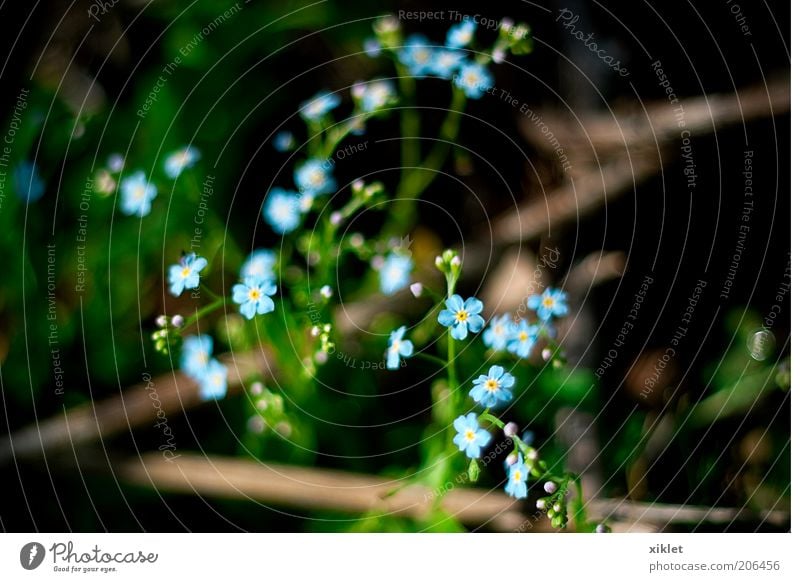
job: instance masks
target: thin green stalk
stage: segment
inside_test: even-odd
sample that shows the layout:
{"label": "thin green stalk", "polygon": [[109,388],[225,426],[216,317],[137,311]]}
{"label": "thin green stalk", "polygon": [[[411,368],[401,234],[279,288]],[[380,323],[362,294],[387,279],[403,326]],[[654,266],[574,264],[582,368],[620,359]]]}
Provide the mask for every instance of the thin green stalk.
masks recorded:
{"label": "thin green stalk", "polygon": [[182,333],[186,331],[195,323],[207,315],[222,307],[224,303],[224,297],[217,297],[217,299],[213,302],[196,311],[186,320],[180,331]]}

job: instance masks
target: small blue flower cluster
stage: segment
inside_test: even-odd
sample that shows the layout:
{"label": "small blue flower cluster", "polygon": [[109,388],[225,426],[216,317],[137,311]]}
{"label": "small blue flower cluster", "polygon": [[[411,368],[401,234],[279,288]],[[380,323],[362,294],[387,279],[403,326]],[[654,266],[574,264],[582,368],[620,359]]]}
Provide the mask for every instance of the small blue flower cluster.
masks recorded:
{"label": "small blue flower cluster", "polygon": [[225,396],[227,389],[227,368],[217,360],[212,357],[213,343],[210,336],[204,334],[196,336],[188,336],[184,341],[181,356],[181,370],[188,376],[195,380],[200,386],[200,394],[202,399],[206,400],[219,399]]}
{"label": "small blue flower cluster", "polygon": [[532,349],[542,334],[550,336],[554,334],[551,324],[554,318],[566,316],[568,312],[567,295],[564,291],[548,288],[541,294],[535,294],[529,297],[527,301],[528,307],[536,312],[538,319],[538,324],[531,324],[525,320],[513,321],[511,315],[507,313],[493,318],[482,337],[484,342],[487,347],[497,351],[505,350],[521,358],[529,357]]}
{"label": "small blue flower cluster", "polygon": [[[120,207],[122,214],[143,217],[150,213],[153,201],[157,194],[157,187],[149,180],[143,170],[137,170],[120,181],[121,198]],[[163,168],[167,178],[175,179],[186,169],[194,166],[201,157],[199,150],[192,146],[185,146],[167,155]],[[115,156],[109,162],[109,169],[113,172],[121,171],[124,165],[124,159],[120,156]],[[110,175],[103,173],[102,177],[109,179]]]}
{"label": "small blue flower cluster", "polygon": [[274,270],[276,259],[274,252],[266,249],[259,249],[252,252],[241,268],[240,273],[241,282],[233,286],[232,293],[233,301],[238,304],[240,313],[247,319],[253,319],[256,314],[264,314],[274,311],[275,305],[271,296],[277,294],[277,287],[274,281]]}
{"label": "small blue flower cluster", "polygon": [[377,27],[378,39],[368,39],[365,43],[365,52],[372,57],[377,56],[384,47],[390,55],[397,60],[410,75],[417,78],[430,77],[452,80],[470,99],[479,99],[494,83],[494,79],[487,66],[488,59],[481,58],[471,59],[470,54],[478,54],[468,48],[473,44],[477,24],[474,20],[467,19],[451,27],[447,33],[444,46],[434,43],[422,34],[412,34],[403,40],[395,36],[393,30]]}

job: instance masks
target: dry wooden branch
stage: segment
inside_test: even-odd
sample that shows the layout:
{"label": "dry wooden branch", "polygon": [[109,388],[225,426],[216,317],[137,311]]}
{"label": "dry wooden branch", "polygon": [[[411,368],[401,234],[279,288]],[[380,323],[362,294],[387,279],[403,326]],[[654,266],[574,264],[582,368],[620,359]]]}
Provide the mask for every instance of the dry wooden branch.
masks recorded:
{"label": "dry wooden branch", "polygon": [[[95,440],[108,438],[141,425],[156,422],[160,410],[168,416],[201,404],[197,383],[180,373],[163,375],[124,390],[120,394],[98,402],[91,402],[66,410],[61,414],[32,424],[4,438],[0,443],[0,465],[10,460],[41,455],[45,452],[73,447]],[[252,374],[269,370],[268,354],[261,350],[242,355],[228,354],[220,358],[228,365],[228,394],[238,393],[242,380]]]}
{"label": "dry wooden branch", "polygon": [[[632,114],[620,113],[616,115],[609,113],[581,114],[578,119],[565,117],[563,112],[550,111],[542,113],[542,119],[562,147],[566,148],[569,159],[575,164],[574,156],[602,156],[610,151],[630,151],[662,145],[679,137],[682,131],[688,130],[693,137],[711,133],[732,125],[745,123],[746,121],[786,113],[790,106],[790,87],[787,78],[775,80],[767,84],[755,85],[729,93],[691,97],[674,104],[664,101],[646,103],[643,110]],[[549,132],[543,132],[540,126],[523,117],[519,124],[522,132],[529,141],[543,152],[549,152],[552,148]],[[677,123],[679,118],[684,122],[683,126]]]}
{"label": "dry wooden branch", "polygon": [[[129,483],[159,490],[200,496],[238,499],[308,510],[331,510],[357,514],[373,512],[416,518],[424,516],[429,509],[434,497],[431,491],[419,485],[408,486],[387,497],[402,482],[393,479],[326,469],[259,463],[251,460],[204,456],[181,452],[170,462],[156,452],[124,461],[115,468],[118,475]],[[625,528],[659,530],[671,524],[724,524],[735,520],[758,519],[779,527],[788,526],[787,512],[775,511],[756,516],[751,512],[734,508],[715,508],[638,503],[612,499],[597,499],[590,502],[587,510],[592,519],[614,523]],[[472,489],[454,488],[443,495],[442,508],[468,526],[485,526],[498,531],[551,531],[549,520],[522,513],[523,505],[500,492]]]}
{"label": "dry wooden branch", "polygon": [[660,168],[658,161],[652,155],[622,156],[564,184],[545,196],[507,212],[493,222],[494,244],[509,244],[550,234],[551,230],[575,221],[582,215],[593,211],[629,190],[637,181],[641,181],[655,174]]}
{"label": "dry wooden branch", "polygon": [[[331,510],[357,514],[371,512],[416,518],[424,516],[430,509],[434,496],[430,490],[419,485],[405,487],[390,495],[403,482],[395,479],[348,473],[335,470],[260,463],[247,460],[179,453],[174,460],[167,461],[160,454],[150,453],[139,459],[127,460],[116,468],[119,476],[131,483],[160,490],[204,496],[249,500],[308,510]],[[468,526],[489,525],[498,521],[506,528],[514,524],[518,527],[531,522],[519,512],[519,503],[504,494],[475,489],[454,489],[445,494],[442,504],[443,509]]]}

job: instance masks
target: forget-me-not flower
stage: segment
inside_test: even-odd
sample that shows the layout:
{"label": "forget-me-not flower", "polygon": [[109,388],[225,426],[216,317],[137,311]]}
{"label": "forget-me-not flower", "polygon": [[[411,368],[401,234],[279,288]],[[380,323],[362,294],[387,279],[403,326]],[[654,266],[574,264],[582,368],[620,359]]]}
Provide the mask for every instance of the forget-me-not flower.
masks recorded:
{"label": "forget-me-not flower", "polygon": [[523,455],[519,455],[517,462],[508,467],[508,481],[505,488],[505,492],[510,496],[519,499],[527,498],[527,480],[529,473],[529,469],[523,459]]}
{"label": "forget-me-not flower", "polygon": [[282,152],[286,152],[290,150],[294,147],[295,142],[294,137],[291,132],[287,131],[281,131],[274,137],[273,142],[273,146],[277,151]]}
{"label": "forget-me-not flower", "polygon": [[509,338],[509,333],[513,328],[513,323],[510,314],[506,313],[499,317],[493,317],[482,336],[484,342],[486,346],[495,350],[502,350],[506,348]]}
{"label": "forget-me-not flower", "polygon": [[516,355],[521,358],[527,358],[529,355],[538,338],[539,330],[538,326],[531,324],[524,320],[521,320],[515,324],[509,334],[509,339],[507,347],[508,351]]}
{"label": "forget-me-not flower", "polygon": [[175,179],[182,173],[184,169],[193,167],[200,158],[200,152],[195,146],[187,146],[168,155],[164,164],[164,171],[169,178]]}
{"label": "forget-me-not flower", "polygon": [[564,291],[547,287],[540,296],[536,294],[529,297],[527,304],[530,309],[536,310],[539,319],[543,321],[549,321],[553,316],[562,317],[568,313],[567,295]]}
{"label": "forget-me-not flower", "polygon": [[123,179],[120,184],[121,194],[121,212],[127,215],[134,215],[142,217],[150,213],[151,207],[151,201],[156,197],[157,191],[156,187],[152,184],[148,182],[144,171],[140,170]]}
{"label": "forget-me-not flower", "polygon": [[419,34],[415,34],[408,37],[405,46],[400,49],[398,53],[398,57],[401,63],[409,69],[410,74],[416,77],[424,76],[430,69],[433,60],[434,50],[430,41],[424,36]]}
{"label": "forget-me-not flower", "polygon": [[454,294],[445,301],[446,308],[439,313],[438,318],[438,322],[442,325],[450,328],[450,333],[453,338],[458,340],[462,340],[466,338],[468,331],[474,333],[478,333],[485,323],[480,314],[483,308],[482,302],[474,297],[470,297],[465,302],[460,295]]}
{"label": "forget-me-not flower", "polygon": [[453,423],[457,433],[453,440],[458,447],[460,451],[465,451],[468,458],[476,459],[480,457],[481,452],[481,448],[487,445],[491,439],[490,433],[486,430],[480,427],[475,413],[470,413],[466,415],[459,416]]}
{"label": "forget-me-not flower", "polygon": [[492,408],[499,404],[505,403],[510,401],[512,397],[512,393],[511,389],[514,385],[515,379],[512,375],[506,372],[501,366],[493,365],[490,369],[488,374],[479,376],[477,379],[473,380],[474,385],[469,394],[475,402],[480,404],[488,408]]}
{"label": "forget-me-not flower", "polygon": [[328,113],[339,105],[341,101],[340,97],[333,93],[320,92],[309,100],[300,105],[300,115],[307,121],[318,121]]}
{"label": "forget-me-not flower", "polygon": [[213,348],[212,338],[208,335],[205,334],[196,336],[189,336],[184,339],[181,354],[180,368],[187,375],[197,380],[203,377],[203,375],[210,361]]}
{"label": "forget-me-not flower", "polygon": [[240,305],[240,313],[248,319],[253,319],[256,314],[265,314],[271,312],[275,309],[275,304],[269,295],[274,295],[277,291],[277,287],[273,282],[252,277],[247,277],[242,284],[241,282],[233,286],[233,301]]}
{"label": "forget-me-not flower", "polygon": [[301,193],[313,196],[321,194],[326,194],[334,191],[336,187],[336,183],[331,174],[326,162],[316,159],[309,159],[298,167],[295,171],[294,176],[295,182],[298,189]]}
{"label": "forget-me-not flower", "polygon": [[406,331],[406,326],[403,326],[391,332],[388,345],[387,356],[387,369],[398,369],[400,362],[400,357],[406,358],[411,356],[413,349],[412,341],[403,338]]}
{"label": "forget-me-not flower", "polygon": [[459,67],[466,56],[463,51],[446,48],[442,48],[435,51],[430,68],[431,72],[436,75],[443,78],[450,79]]}
{"label": "forget-me-not flower", "polygon": [[190,253],[182,256],[178,264],[170,266],[168,275],[170,286],[170,292],[177,297],[186,289],[195,289],[199,287],[200,281],[200,272],[206,267],[208,263],[206,259],[198,256],[194,253]]}
{"label": "forget-me-not flower", "polygon": [[37,167],[35,163],[28,161],[23,161],[14,168],[13,178],[17,195],[27,204],[34,202],[40,199],[44,193],[45,189],[45,185],[40,175]]}
{"label": "forget-me-not flower", "polygon": [[461,23],[454,25],[448,30],[446,38],[446,46],[453,48],[461,48],[466,46],[472,41],[477,25],[475,21],[471,19],[464,19]]}
{"label": "forget-me-not flower", "polygon": [[224,397],[227,391],[227,367],[214,358],[209,363],[202,376],[198,381],[200,385],[200,395],[203,400],[215,400]]}
{"label": "forget-me-not flower", "polygon": [[263,209],[263,218],[273,229],[277,234],[285,234],[294,230],[300,225],[301,215],[297,193],[292,192],[276,187],[271,190],[268,196]]}
{"label": "forget-me-not flower", "polygon": [[264,281],[271,281],[275,278],[273,270],[276,263],[276,257],[273,251],[265,249],[256,249],[251,253],[243,264],[240,270],[240,278],[243,280],[252,277]]}
{"label": "forget-me-not flower", "polygon": [[385,107],[395,101],[396,97],[396,92],[394,86],[390,81],[384,79],[368,82],[363,82],[355,84],[352,89],[352,95],[356,103],[360,105],[361,109],[365,112],[372,112]]}
{"label": "forget-me-not flower", "polygon": [[381,49],[381,45],[379,41],[374,37],[370,37],[364,40],[363,46],[364,50],[368,57],[374,58],[380,55]]}
{"label": "forget-me-not flower", "polygon": [[408,255],[394,253],[385,259],[379,271],[380,287],[383,294],[390,295],[406,287],[410,278],[410,273],[413,267],[413,261]]}
{"label": "forget-me-not flower", "polygon": [[484,92],[491,88],[494,82],[493,77],[486,66],[472,62],[471,63],[463,64],[454,80],[455,84],[465,92],[466,96],[472,99],[478,99],[482,96]]}

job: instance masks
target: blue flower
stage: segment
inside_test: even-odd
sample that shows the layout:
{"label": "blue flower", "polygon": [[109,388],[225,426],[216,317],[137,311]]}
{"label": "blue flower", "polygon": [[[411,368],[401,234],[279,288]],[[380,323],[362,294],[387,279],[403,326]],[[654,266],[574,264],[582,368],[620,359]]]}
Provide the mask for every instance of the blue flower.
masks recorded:
{"label": "blue flower", "polygon": [[294,176],[295,182],[298,189],[301,193],[313,196],[321,194],[326,194],[334,191],[336,187],[336,183],[330,174],[330,170],[327,166],[327,162],[316,159],[309,159],[298,167],[295,171]]}
{"label": "blue flower", "polygon": [[273,251],[265,249],[257,249],[252,252],[241,267],[240,272],[240,278],[243,280],[251,277],[263,281],[270,281],[274,280],[274,274],[273,270],[276,263],[276,257]]}
{"label": "blue flower", "polygon": [[352,91],[353,100],[359,105],[364,112],[372,112],[390,105],[396,101],[396,92],[392,83],[386,80],[377,80],[366,83],[358,83],[353,86]]}
{"label": "blue flower", "polygon": [[471,19],[464,19],[460,24],[454,25],[448,30],[446,38],[446,46],[453,48],[459,48],[464,47],[472,41],[477,25],[475,21]]}
{"label": "blue flower", "polygon": [[301,215],[297,193],[292,192],[276,187],[270,191],[263,209],[263,218],[273,229],[277,234],[284,234],[292,231],[296,229],[300,223]]}
{"label": "blue flower", "polygon": [[527,480],[529,473],[529,469],[523,460],[524,455],[519,454],[517,462],[508,467],[508,481],[505,488],[505,492],[510,496],[519,499],[527,498]]}
{"label": "blue flower", "polygon": [[388,345],[387,356],[387,369],[398,369],[401,356],[406,358],[411,356],[413,349],[413,345],[411,341],[407,339],[403,339],[406,331],[406,327],[403,326],[391,332]]}
{"label": "blue flower", "polygon": [[448,298],[445,304],[447,309],[440,311],[438,318],[438,322],[445,327],[450,327],[451,336],[455,339],[462,340],[466,338],[468,330],[473,333],[478,333],[485,323],[480,314],[483,308],[482,302],[474,297],[468,298],[465,302],[460,295],[456,294]]}
{"label": "blue flower", "polygon": [[213,359],[209,363],[202,376],[198,381],[200,385],[200,395],[203,400],[215,400],[224,397],[227,391],[227,368],[217,360]]}
{"label": "blue flower", "polygon": [[454,80],[455,84],[464,91],[468,98],[478,99],[489,89],[493,86],[494,80],[487,67],[473,62],[462,65],[458,74]]}
{"label": "blue flower", "polygon": [[461,65],[466,55],[462,51],[444,48],[436,50],[430,68],[433,73],[440,77],[448,79],[452,78],[453,74]]}
{"label": "blue flower", "polygon": [[187,146],[170,154],[166,159],[164,165],[164,171],[168,177],[174,179],[178,177],[184,169],[193,167],[200,158],[200,153],[198,149],[192,146]]}
{"label": "blue flower", "polygon": [[309,100],[301,104],[300,111],[300,115],[307,121],[318,121],[340,104],[341,100],[339,96],[333,93],[320,92]]}
{"label": "blue flower", "polygon": [[509,338],[509,334],[513,329],[513,323],[510,314],[506,313],[500,317],[494,317],[490,322],[482,337],[486,346],[495,350],[502,350],[506,348]]}
{"label": "blue flower", "polygon": [[177,297],[186,289],[194,289],[199,287],[200,281],[200,277],[199,273],[206,267],[208,263],[206,259],[198,256],[194,253],[189,253],[180,259],[179,264],[173,265],[169,268],[169,274],[170,292]]}
{"label": "blue flower", "polygon": [[186,375],[199,381],[203,376],[210,361],[213,348],[212,338],[204,334],[197,336],[189,336],[184,339],[181,355],[181,369]]}
{"label": "blue flower", "polygon": [[365,52],[369,57],[373,58],[378,57],[381,51],[381,47],[380,43],[375,37],[370,37],[364,40],[363,47]]}
{"label": "blue flower", "polygon": [[151,201],[156,197],[157,191],[156,187],[147,181],[146,176],[144,171],[140,170],[122,180],[120,186],[122,195],[121,202],[121,212],[127,215],[134,215],[142,217],[150,213],[151,207]]}
{"label": "blue flower", "polygon": [[538,326],[530,324],[526,320],[522,320],[515,324],[509,334],[508,351],[516,355],[521,358],[527,358],[529,355],[538,338],[539,330]]}
{"label": "blue flower", "polygon": [[288,131],[282,131],[277,134],[273,140],[273,146],[277,151],[282,152],[286,152],[290,150],[294,147],[295,143],[294,136]]}
{"label": "blue flower", "polygon": [[410,273],[413,267],[413,262],[410,256],[393,253],[385,259],[379,271],[380,285],[382,293],[389,295],[394,293],[406,287],[410,278]]}
{"label": "blue flower", "polygon": [[36,164],[32,162],[25,161],[17,165],[14,170],[13,177],[17,195],[27,204],[34,202],[40,199],[44,193],[45,189],[45,185],[38,171]]}
{"label": "blue flower", "polygon": [[515,382],[515,378],[504,370],[501,366],[493,365],[490,369],[488,375],[482,375],[473,381],[474,387],[470,390],[469,394],[475,402],[488,408],[492,408],[499,404],[505,403],[510,401],[512,397],[511,389]]}
{"label": "blue flower", "polygon": [[417,77],[424,76],[429,70],[433,61],[434,51],[430,41],[422,35],[416,34],[408,37],[405,45],[398,52],[398,58],[402,64],[408,68],[411,75]]}
{"label": "blue flower", "polygon": [[536,310],[539,319],[543,321],[549,321],[553,316],[562,317],[568,313],[567,295],[563,290],[552,289],[547,287],[540,296],[535,294],[528,299],[527,305],[531,309]]}
{"label": "blue flower", "polygon": [[233,290],[233,301],[240,305],[240,313],[248,319],[253,319],[256,314],[265,314],[271,312],[276,308],[274,302],[269,296],[277,293],[277,288],[274,283],[253,277],[249,277],[243,281],[245,282],[234,285]]}
{"label": "blue flower", "polygon": [[465,451],[468,458],[476,459],[480,457],[482,447],[487,445],[491,439],[490,433],[486,430],[480,427],[475,413],[470,413],[466,415],[459,416],[453,423],[457,433],[453,440],[458,447],[460,451]]}

